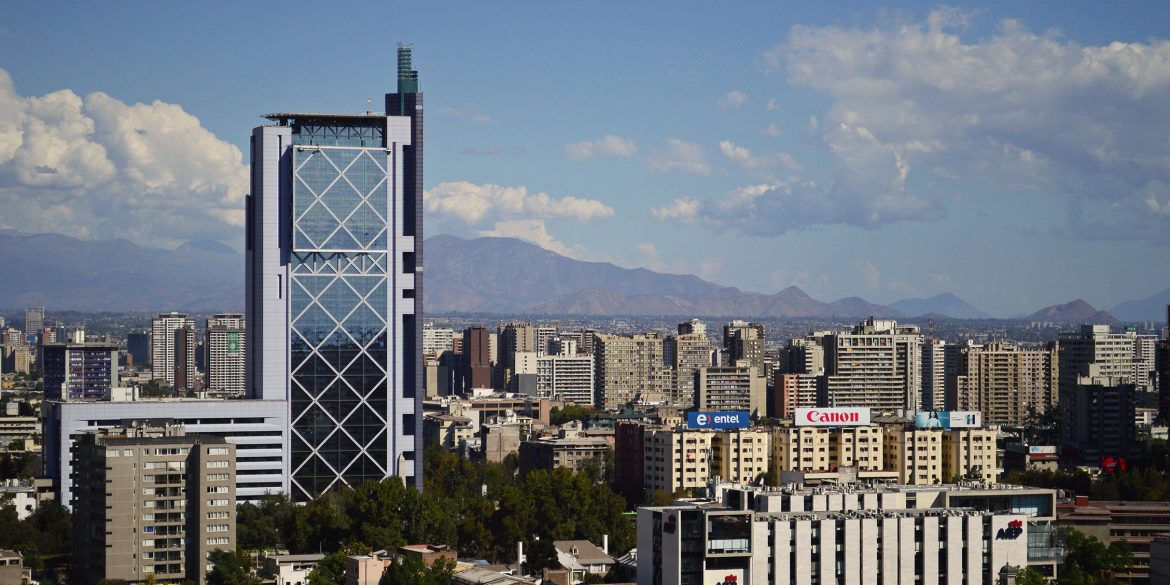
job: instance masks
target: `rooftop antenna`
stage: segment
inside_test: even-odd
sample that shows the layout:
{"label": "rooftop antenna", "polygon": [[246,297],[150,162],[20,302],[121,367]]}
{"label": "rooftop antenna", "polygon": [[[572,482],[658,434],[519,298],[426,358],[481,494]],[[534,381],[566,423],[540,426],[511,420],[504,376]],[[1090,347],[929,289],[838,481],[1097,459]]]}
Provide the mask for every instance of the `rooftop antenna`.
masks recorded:
{"label": "rooftop antenna", "polygon": [[368,98],[367,101],[367,108],[366,115],[371,115],[373,114],[372,107],[372,99]]}

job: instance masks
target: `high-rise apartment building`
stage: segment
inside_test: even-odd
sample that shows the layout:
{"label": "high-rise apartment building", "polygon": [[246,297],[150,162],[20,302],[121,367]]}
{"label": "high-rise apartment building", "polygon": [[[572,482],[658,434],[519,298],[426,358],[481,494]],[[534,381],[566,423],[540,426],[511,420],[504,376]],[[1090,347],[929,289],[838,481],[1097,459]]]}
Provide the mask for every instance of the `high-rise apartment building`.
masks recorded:
{"label": "high-rise apartment building", "polygon": [[1156,390],[1156,346],[1158,339],[1155,335],[1138,334],[1134,333],[1134,348],[1133,365],[1134,369],[1133,380],[1138,392],[1152,392]]}
{"label": "high-rise apartment building", "polygon": [[994,342],[981,346],[969,346],[963,349],[964,363],[962,370],[964,374],[957,377],[957,410],[982,412],[984,424],[1022,426],[1030,411],[1042,413],[1053,406],[1057,384],[1056,348],[1038,349],[1024,349],[1010,343]]}
{"label": "high-rise apartment building", "polygon": [[639,397],[653,396],[659,399],[667,394],[671,377],[663,359],[663,338],[657,334],[639,334],[631,337],[603,334],[594,334],[595,381],[596,403],[604,409],[616,409],[633,401]]}
{"label": "high-rise apartment building", "polygon": [[946,342],[940,339],[929,338],[924,340],[922,347],[922,393],[919,405],[920,410],[945,410],[945,353]]}
{"label": "high-rise apartment building", "polygon": [[877,320],[870,318],[847,333],[835,333],[825,336],[825,380],[823,384],[824,405],[841,407],[869,407],[876,411],[890,412],[902,409],[915,410],[921,397],[922,375],[921,359],[923,338],[917,326],[899,326],[894,320]]}
{"label": "high-rise apartment building", "polygon": [[[192,374],[192,382],[195,368],[195,357],[193,344],[187,344],[187,335],[194,335],[195,321],[189,315],[172,312],[168,314],[160,314],[152,320],[152,337],[151,358],[153,379],[163,381],[172,386],[176,385],[175,374],[178,369],[189,369]],[[177,355],[176,339],[181,339],[185,349],[190,348],[191,352]],[[191,332],[176,336],[176,332],[186,327]]]}
{"label": "high-rise apartment building", "polygon": [[216,314],[209,318],[206,323],[204,345],[206,370],[205,389],[209,396],[230,398],[243,397],[245,390],[245,361],[247,341],[244,314]]}
{"label": "high-rise apartment building", "polygon": [[174,377],[173,384],[175,389],[185,392],[189,395],[199,389],[198,374],[198,360],[199,350],[197,333],[193,326],[187,325],[174,331],[174,344],[175,352],[173,360]]}
{"label": "high-rise apartment building", "polygon": [[593,406],[595,381],[594,370],[594,359],[590,356],[576,355],[574,343],[565,345],[566,351],[560,355],[543,355],[535,358],[537,378],[537,396],[586,406]]}
{"label": "high-rise apartment building", "polygon": [[118,348],[117,344],[97,343],[61,343],[59,344],[44,344],[43,349],[43,366],[44,398],[48,400],[100,400],[108,396],[112,388],[118,386]]}
{"label": "high-rise apartment building", "polygon": [[73,492],[73,583],[92,585],[102,581],[177,583],[185,580],[202,585],[210,568],[207,556],[213,550],[236,551],[235,447],[221,438],[186,434],[181,424],[158,426],[143,425],[108,429],[83,435],[73,447],[73,467],[76,488]]}
{"label": "high-rise apartment building", "polygon": [[39,335],[43,332],[45,311],[45,307],[30,307],[26,309],[25,318],[25,335]]}
{"label": "high-rise apartment building", "polygon": [[491,356],[491,337],[487,328],[482,326],[474,326],[467,329],[463,332],[462,340],[460,372],[457,377],[457,392],[468,393],[473,389],[491,387],[492,368],[493,364]]}
{"label": "high-rise apartment building", "polygon": [[[1079,382],[1079,378],[1087,376],[1119,377],[1132,383],[1133,377],[1134,335],[1125,333],[1112,333],[1108,325],[1082,325],[1079,331],[1060,334],[1058,341],[1058,395],[1054,401],[1062,401],[1064,393],[1072,391]],[[1090,371],[1094,364],[1098,369]]]}
{"label": "high-rise apartment building", "polygon": [[695,392],[694,409],[701,411],[743,411],[750,412],[752,416],[767,416],[766,401],[766,379],[759,375],[755,367],[747,366],[737,367],[711,367],[699,368],[694,375],[695,383]]}
{"label": "high-rise apartment building", "polygon": [[423,356],[436,357],[444,352],[454,350],[454,330],[450,328],[436,328],[428,324],[424,324],[423,335]]}
{"label": "high-rise apartment building", "polygon": [[1078,378],[1076,385],[1062,394],[1061,407],[1063,418],[1061,429],[1064,456],[1091,465],[1105,465],[1105,458],[1126,459],[1139,454],[1140,447],[1136,437],[1135,419],[1135,387],[1128,376],[1108,376],[1100,374],[1101,367],[1093,365],[1088,368],[1089,374]]}
{"label": "high-rise apartment building", "polygon": [[695,373],[701,368],[712,366],[712,350],[711,343],[706,334],[706,327],[701,321],[694,320],[678,325],[678,334],[665,338],[664,354],[668,363],[675,371],[675,383],[670,395],[671,405],[687,408],[693,406],[695,389],[694,385]]}
{"label": "high-rise apartment building", "polygon": [[724,348],[728,351],[729,365],[734,365],[737,361],[745,360],[762,375],[766,375],[765,366],[765,340],[764,325],[736,320],[731,322],[724,326]]}
{"label": "high-rise apartment building", "polygon": [[252,189],[247,201],[246,311],[250,336],[247,351],[249,385],[255,399],[289,399],[291,434],[290,464],[291,496],[299,502],[339,487],[392,476],[403,477],[408,485],[422,487],[421,443],[423,382],[422,325],[418,318],[422,308],[423,99],[409,46],[398,50],[398,92],[386,95],[386,113],[354,114],[278,113],[265,116],[272,124],[252,130]]}

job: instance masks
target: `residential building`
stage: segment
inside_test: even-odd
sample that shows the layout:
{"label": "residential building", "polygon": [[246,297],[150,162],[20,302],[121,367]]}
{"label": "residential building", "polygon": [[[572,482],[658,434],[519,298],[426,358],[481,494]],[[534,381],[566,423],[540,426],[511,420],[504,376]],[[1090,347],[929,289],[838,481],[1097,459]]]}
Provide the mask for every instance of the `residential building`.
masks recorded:
{"label": "residential building", "polygon": [[1156,390],[1156,347],[1158,339],[1155,335],[1150,335],[1131,333],[1134,339],[1133,374],[1133,381],[1138,392],[1152,392]]}
{"label": "residential building", "polygon": [[591,437],[585,435],[579,422],[574,421],[561,426],[557,437],[547,437],[521,442],[519,452],[519,471],[522,476],[533,470],[541,469],[550,471],[561,466],[575,472],[592,470],[604,475],[610,444],[605,438]]}
{"label": "residential building", "polygon": [[695,388],[695,372],[702,368],[712,366],[712,350],[711,343],[706,334],[706,326],[701,321],[693,320],[678,325],[678,334],[667,337],[664,342],[664,355],[666,362],[674,369],[675,382],[670,395],[670,404],[686,408],[694,406]]}
{"label": "residential building", "polygon": [[42,447],[45,476],[51,480],[59,505],[71,507],[76,479],[72,465],[71,450],[78,436],[111,428],[120,428],[129,421],[169,421],[183,426],[188,433],[218,437],[234,445],[238,464],[238,472],[235,476],[235,496],[238,501],[258,502],[268,495],[289,493],[287,463],[289,440],[288,403],[278,400],[141,399],[127,402],[103,401],[70,402],[46,401],[43,405],[44,442]]}
{"label": "residential building", "polygon": [[100,400],[108,396],[112,388],[118,386],[118,345],[111,343],[55,343],[42,345],[43,361],[42,365],[45,400]]}
{"label": "residential building", "polygon": [[236,465],[234,446],[219,438],[186,434],[181,425],[131,426],[83,435],[74,447],[73,466],[78,488],[73,494],[73,583],[91,585],[103,580],[119,579],[136,583],[189,581],[203,585],[210,567],[207,555],[214,550],[236,551],[235,483]]}
{"label": "residential building", "polygon": [[728,352],[729,363],[734,365],[737,361],[744,360],[763,375],[766,373],[764,361],[765,357],[765,336],[764,325],[736,320],[724,325],[723,334],[724,349]]}
{"label": "residential building", "polygon": [[644,433],[644,488],[649,495],[660,491],[669,494],[674,494],[684,490],[693,490],[703,488],[709,480],[714,432],[705,430],[671,429],[663,428],[647,428]]}
{"label": "residential building", "polygon": [[247,340],[245,315],[232,313],[214,315],[208,319],[206,324],[204,345],[206,370],[205,389],[210,397],[234,398],[244,397],[245,392],[245,368]]}
{"label": "residential building", "polygon": [[732,367],[708,367],[698,368],[694,374],[695,384],[694,408],[700,411],[743,411],[750,412],[752,417],[768,415],[766,405],[766,380],[755,366],[747,366],[747,360],[740,360],[740,366]]}
{"label": "residential building", "polygon": [[31,567],[24,567],[23,556],[19,551],[0,549],[0,585],[26,585],[32,582]]}
{"label": "residential building", "polygon": [[662,400],[670,391],[667,383],[670,379],[663,358],[663,338],[657,334],[640,334],[629,337],[594,333],[595,383],[596,404],[606,410],[615,409],[641,398],[648,401],[652,399]]}
{"label": "residential building", "polygon": [[818,374],[802,374],[783,373],[778,370],[773,373],[774,380],[772,393],[768,397],[767,412],[769,417],[784,419],[791,419],[796,409],[817,406],[819,385],[822,376]]}
{"label": "residential building", "polygon": [[475,326],[465,329],[462,338],[461,371],[457,378],[458,382],[456,392],[463,394],[470,394],[471,390],[479,388],[491,388],[493,361],[491,357],[491,340],[488,329],[482,326]]}
{"label": "residential building", "polygon": [[562,354],[536,356],[536,388],[538,397],[586,406],[593,406],[595,381],[594,370],[594,361],[592,356],[577,355],[574,342],[564,343]]}
{"label": "residential building", "polygon": [[825,377],[822,386],[822,405],[838,407],[867,407],[879,412],[891,412],[915,409],[921,397],[921,379],[922,335],[916,326],[899,326],[894,320],[877,320],[870,318],[847,333],[833,333],[825,336]]}
{"label": "residential building", "polygon": [[29,336],[36,335],[40,335],[43,331],[44,325],[45,307],[28,307],[25,313],[25,326],[24,333]]}
{"label": "residential building", "polygon": [[926,338],[922,345],[922,394],[918,409],[932,411],[945,410],[945,364],[946,344],[945,340],[934,338]]}
{"label": "residential building", "polygon": [[768,472],[770,467],[770,433],[763,429],[734,429],[715,433],[711,441],[710,474],[731,482],[752,483],[760,476]]}
{"label": "residential building", "polygon": [[598,547],[588,540],[553,541],[559,565],[569,572],[569,585],[576,585],[585,582],[586,575],[592,575],[599,578],[608,574],[615,564],[615,560],[604,550]]}
{"label": "residential building", "polygon": [[[1104,376],[1120,378],[1129,383],[1133,382],[1134,335],[1125,333],[1112,333],[1108,325],[1082,325],[1079,331],[1059,334],[1058,343],[1058,390],[1054,402],[1064,401],[1064,394],[1071,391],[1079,382],[1079,378],[1086,376]],[[1098,369],[1090,371],[1090,365],[1096,365]]]}
{"label": "residential building", "polygon": [[[176,332],[185,328],[190,329],[190,334],[194,336],[195,324],[194,319],[188,315],[175,312],[167,314],[160,314],[152,320],[152,338],[151,355],[152,373],[154,380],[164,381],[167,385],[174,386],[177,366],[181,366],[185,370],[189,370],[193,375],[195,368],[195,357],[193,343],[189,345],[191,351],[180,356],[176,352],[176,340],[181,339],[185,345],[188,341],[186,335],[177,336]],[[181,365],[176,363],[176,357],[180,358]]]}
{"label": "residential building", "polygon": [[438,357],[441,353],[454,350],[454,330],[450,328],[436,328],[430,323],[425,323],[423,330],[423,356]]}
{"label": "residential building", "polygon": [[1086,496],[1077,496],[1071,508],[1064,508],[1058,519],[1061,526],[1077,530],[1106,544],[1125,543],[1131,551],[1132,559],[1128,565],[1112,576],[1117,582],[1139,585],[1158,585],[1165,582],[1157,579],[1154,573],[1157,535],[1170,532],[1170,502],[1092,501]]}
{"label": "residential building", "polygon": [[1030,412],[1042,413],[1055,406],[1057,387],[1057,356],[1055,347],[1043,349],[1026,349],[1004,342],[994,342],[981,346],[970,346],[962,349],[963,373],[956,379],[957,397],[955,410],[982,412],[984,424],[1022,426]]}
{"label": "residential building", "polygon": [[270,123],[251,132],[252,184],[247,200],[246,311],[249,335],[247,357],[250,397],[266,400],[289,400],[291,498],[303,502],[331,490],[397,475],[414,487],[422,488],[422,395],[424,378],[422,354],[423,252],[423,102],[408,46],[398,49],[398,93],[386,94],[386,114],[275,113],[264,116]]}
{"label": "residential building", "polygon": [[263,568],[260,574],[275,585],[308,585],[308,576],[325,556],[323,553],[299,554],[298,555],[284,554],[267,555],[263,557]]}
{"label": "residential building", "polygon": [[196,331],[193,326],[184,326],[174,331],[173,385],[176,390],[182,391],[190,395],[200,388],[198,377],[198,361],[199,349]]}
{"label": "residential building", "polygon": [[972,479],[988,483],[995,483],[999,470],[996,443],[996,434],[994,430],[966,428],[946,431],[939,429],[919,429],[909,425],[886,425],[883,438],[884,469],[898,472],[897,482],[910,485],[928,485],[945,483],[957,479]]}

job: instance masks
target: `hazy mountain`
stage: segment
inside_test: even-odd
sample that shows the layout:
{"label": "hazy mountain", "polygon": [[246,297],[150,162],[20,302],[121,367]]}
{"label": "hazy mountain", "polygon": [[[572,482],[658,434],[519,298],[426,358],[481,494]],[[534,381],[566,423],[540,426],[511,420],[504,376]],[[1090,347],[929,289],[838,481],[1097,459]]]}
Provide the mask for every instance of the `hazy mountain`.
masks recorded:
{"label": "hazy mountain", "polygon": [[1119,321],[1107,311],[1099,311],[1083,300],[1078,299],[1065,304],[1047,307],[1030,315],[1026,319],[1035,322],[1046,322],[1084,324],[1113,324]]}
{"label": "hazy mountain", "polygon": [[1123,321],[1165,321],[1167,317],[1167,306],[1170,302],[1170,289],[1166,289],[1149,297],[1123,302],[1108,310],[1115,316]]}
{"label": "hazy mountain", "polygon": [[467,240],[447,235],[438,235],[427,240],[425,250],[425,310],[429,312],[472,311],[511,313],[605,315],[678,315],[761,317],[832,317],[897,316],[897,312],[858,298],[848,298],[829,303],[814,300],[795,286],[771,295],[747,292],[709,282],[692,275],[663,274],[644,269],[625,269],[609,263],[577,261],[554,253],[522,240],[507,238],[481,238]]}
{"label": "hazy mountain", "polygon": [[110,311],[215,310],[243,310],[243,255],[215,242],[190,242],[173,251],[141,247],[126,240],[84,241],[58,234],[23,234],[7,230],[0,234],[0,306],[10,308],[42,305],[54,310]]}
{"label": "hazy mountain", "polygon": [[966,301],[949,292],[945,292],[928,298],[914,298],[901,300],[889,305],[890,308],[908,316],[941,316],[959,319],[981,319],[992,318],[989,314],[973,306]]}

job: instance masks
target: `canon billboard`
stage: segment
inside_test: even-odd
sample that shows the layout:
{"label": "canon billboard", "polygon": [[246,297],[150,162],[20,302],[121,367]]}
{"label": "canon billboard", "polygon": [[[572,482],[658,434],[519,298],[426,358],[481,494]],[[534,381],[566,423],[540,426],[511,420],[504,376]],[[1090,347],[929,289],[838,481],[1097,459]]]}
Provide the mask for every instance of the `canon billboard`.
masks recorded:
{"label": "canon billboard", "polygon": [[870,424],[870,409],[866,407],[848,408],[840,407],[834,408],[827,407],[823,408],[795,408],[795,426],[861,426]]}

